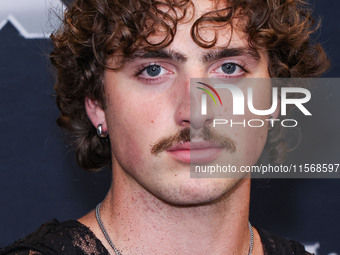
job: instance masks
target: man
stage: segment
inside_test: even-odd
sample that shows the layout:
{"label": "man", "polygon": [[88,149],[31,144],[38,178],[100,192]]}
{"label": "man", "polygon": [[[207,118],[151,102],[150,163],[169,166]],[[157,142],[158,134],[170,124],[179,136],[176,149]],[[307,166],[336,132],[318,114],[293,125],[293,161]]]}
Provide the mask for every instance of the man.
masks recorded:
{"label": "man", "polygon": [[[310,44],[309,36],[313,29],[313,22],[301,1],[254,0],[250,1],[124,1],[76,0],[65,14],[64,25],[52,37],[55,47],[50,57],[58,72],[56,85],[57,101],[61,114],[58,123],[72,132],[77,152],[77,160],[82,167],[92,170],[111,164],[113,174],[112,185],[104,201],[93,211],[78,220],[61,223],[54,221],[42,226],[40,230],[5,250],[3,254],[56,254],[60,253],[103,254],[307,254],[300,244],[277,237],[262,230],[253,228],[249,220],[250,174],[232,178],[190,178],[190,164],[206,164],[216,161],[239,166],[256,164],[266,143],[273,158],[277,159],[281,156],[278,152],[282,144],[279,127],[274,127],[268,140],[268,125],[258,129],[246,128],[212,129],[212,119],[219,114],[211,111],[206,115],[200,114],[197,107],[200,98],[190,95],[190,78],[215,78],[222,79],[286,77],[315,77],[327,68],[327,59],[320,46]],[[254,103],[259,109],[269,109],[271,102],[271,84],[267,83],[255,92]],[[228,103],[221,110],[230,115]],[[246,112],[246,119],[252,118],[252,113]],[[277,109],[272,117],[276,118],[279,113]],[[226,95],[221,101],[228,102]]]}

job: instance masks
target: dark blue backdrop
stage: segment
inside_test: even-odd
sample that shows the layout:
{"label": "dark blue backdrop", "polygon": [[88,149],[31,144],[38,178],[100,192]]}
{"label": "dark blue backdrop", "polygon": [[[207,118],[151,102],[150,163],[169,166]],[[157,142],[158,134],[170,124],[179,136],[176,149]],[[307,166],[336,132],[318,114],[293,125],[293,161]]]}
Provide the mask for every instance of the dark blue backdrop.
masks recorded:
{"label": "dark blue backdrop", "polygon": [[[53,93],[53,78],[49,71],[47,54],[50,50],[49,39],[26,39],[20,35],[13,25],[9,23],[0,30],[0,132],[1,136],[0,151],[0,247],[6,245],[36,229],[42,223],[54,217],[62,220],[79,218],[95,206],[105,195],[110,183],[110,171],[106,170],[96,174],[84,172],[76,164],[73,151],[63,143],[63,134],[57,127],[55,123],[58,114]],[[278,234],[311,244],[320,243],[318,254],[340,253],[340,198],[340,183],[339,179],[307,180],[292,179],[288,180],[253,180],[251,203],[251,219],[253,223]],[[315,0],[312,5],[316,9],[314,13],[322,18],[323,24],[318,40],[323,44],[332,61],[332,69],[327,73],[326,77],[340,77],[340,29],[338,21],[340,2],[329,0]],[[339,164],[339,143],[322,144],[324,126],[316,127],[303,126],[303,140],[300,147],[290,157],[294,160],[310,156],[318,161],[324,160]],[[334,137],[334,141],[339,141],[339,125],[327,127],[327,133]],[[339,101],[334,101],[332,105],[333,114],[327,118],[339,119]],[[340,89],[336,88],[329,94],[340,94]],[[310,131],[314,127],[314,132]]]}

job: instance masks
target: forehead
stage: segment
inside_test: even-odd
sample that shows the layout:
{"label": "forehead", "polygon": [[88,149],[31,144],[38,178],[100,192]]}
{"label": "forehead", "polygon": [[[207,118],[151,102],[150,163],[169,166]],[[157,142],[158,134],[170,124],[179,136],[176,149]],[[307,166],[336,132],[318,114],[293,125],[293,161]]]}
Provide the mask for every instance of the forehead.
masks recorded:
{"label": "forehead", "polygon": [[[229,6],[227,1],[198,0],[200,1],[193,1],[185,11],[175,8],[173,13],[167,14],[161,19],[165,21],[160,23],[149,22],[153,27],[152,32],[147,35],[146,42],[155,45],[160,44],[168,35],[173,33],[175,35],[170,44],[174,45],[183,38],[186,40],[192,40],[199,46],[203,48],[208,48],[216,46],[225,47],[231,43],[242,44],[244,40],[248,38],[248,34],[244,32],[246,26],[248,22],[248,18],[243,14],[240,7],[234,6]],[[160,10],[165,12],[168,10],[161,7]],[[171,17],[169,21],[166,17]],[[149,29],[147,25],[145,29]]]}
{"label": "forehead", "polygon": [[[176,59],[184,59],[188,53],[193,51],[203,59],[211,58],[211,54],[215,54],[213,50],[222,50],[228,48],[244,48],[243,52],[247,51],[251,53],[257,52],[254,50],[250,51],[250,47],[248,43],[248,35],[243,30],[247,19],[237,12],[233,12],[231,7],[227,5],[228,1],[220,1],[201,0],[197,1],[192,1],[192,5],[187,5],[185,10],[178,8],[169,9],[170,7],[166,5],[161,5],[152,11],[156,14],[149,17],[150,21],[145,24],[140,35],[136,34],[136,39],[133,50],[127,52],[124,48],[125,42],[121,41],[121,45],[120,50],[116,51],[114,55],[117,59],[118,63],[126,60],[135,58],[137,56],[150,56],[155,52],[162,51],[163,55],[171,56]],[[176,56],[173,52],[181,53]],[[151,54],[144,54],[149,51]]]}

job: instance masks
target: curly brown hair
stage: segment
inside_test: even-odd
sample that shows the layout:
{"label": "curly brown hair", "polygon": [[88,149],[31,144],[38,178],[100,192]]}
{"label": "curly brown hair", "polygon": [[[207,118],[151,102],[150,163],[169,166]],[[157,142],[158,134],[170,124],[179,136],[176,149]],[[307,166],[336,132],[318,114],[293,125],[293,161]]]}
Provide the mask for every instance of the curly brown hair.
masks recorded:
{"label": "curly brown hair", "polygon": [[[55,88],[58,106],[60,110],[60,116],[57,121],[60,126],[68,129],[73,136],[72,140],[76,150],[77,160],[80,166],[89,170],[96,170],[111,164],[111,152],[109,139],[99,138],[96,134],[96,129],[87,116],[84,103],[86,97],[96,100],[104,106],[103,72],[107,67],[106,60],[109,56],[118,55],[123,59],[130,56],[137,50],[153,50],[166,47],[172,42],[176,33],[177,23],[192,19],[188,14],[194,12],[194,3],[188,0],[75,0],[69,8],[64,12],[63,25],[51,36],[54,48],[50,58],[57,71],[57,77]],[[220,26],[229,26],[233,29],[233,18],[238,17],[247,17],[247,23],[243,28],[248,35],[249,46],[257,50],[261,49],[267,51],[269,58],[268,70],[271,77],[318,77],[328,68],[328,60],[325,53],[320,45],[311,43],[311,34],[315,32],[318,27],[311,15],[306,3],[301,0],[224,0],[215,0],[216,9],[206,13],[196,20],[191,29],[191,37],[200,47],[209,48],[214,46],[217,40],[217,31],[213,40],[207,41],[200,36],[200,30],[202,26],[217,30]],[[286,150],[282,129],[277,125],[269,134],[267,142],[267,148],[272,159],[277,162],[281,160]],[[167,32],[159,42],[150,42],[149,38],[156,33],[159,28]],[[226,7],[218,9],[222,2]]]}

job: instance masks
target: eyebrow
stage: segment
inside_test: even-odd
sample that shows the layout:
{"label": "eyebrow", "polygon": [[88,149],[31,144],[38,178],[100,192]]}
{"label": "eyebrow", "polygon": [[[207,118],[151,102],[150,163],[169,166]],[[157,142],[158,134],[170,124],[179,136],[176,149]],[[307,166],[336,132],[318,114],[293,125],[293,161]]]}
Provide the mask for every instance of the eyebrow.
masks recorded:
{"label": "eyebrow", "polygon": [[255,59],[257,61],[261,60],[260,59],[260,55],[258,51],[248,48],[225,48],[227,49],[213,50],[209,51],[208,53],[204,54],[202,58],[204,63],[220,59],[230,57],[240,56],[244,56],[248,55]]}
{"label": "eyebrow", "polygon": [[[221,59],[223,58],[239,56],[244,56],[249,55],[257,61],[261,60],[260,59],[260,55],[258,51],[248,48],[237,47],[239,48],[228,48],[215,50],[211,50],[206,53],[202,55],[202,61],[205,63],[212,61]],[[127,58],[127,62],[131,62],[137,58],[148,59],[152,59],[154,58],[159,59],[163,59],[172,60],[176,62],[182,63],[187,61],[187,57],[183,54],[169,49],[160,49],[162,50],[144,52],[146,51],[136,51],[131,57]]]}
{"label": "eyebrow", "polygon": [[183,54],[172,50],[166,49],[160,49],[162,50],[143,52],[139,51],[135,52],[132,56],[127,59],[128,62],[130,62],[137,58],[151,59],[152,58],[162,59],[173,60],[177,62],[182,63],[187,61],[187,57]]}

